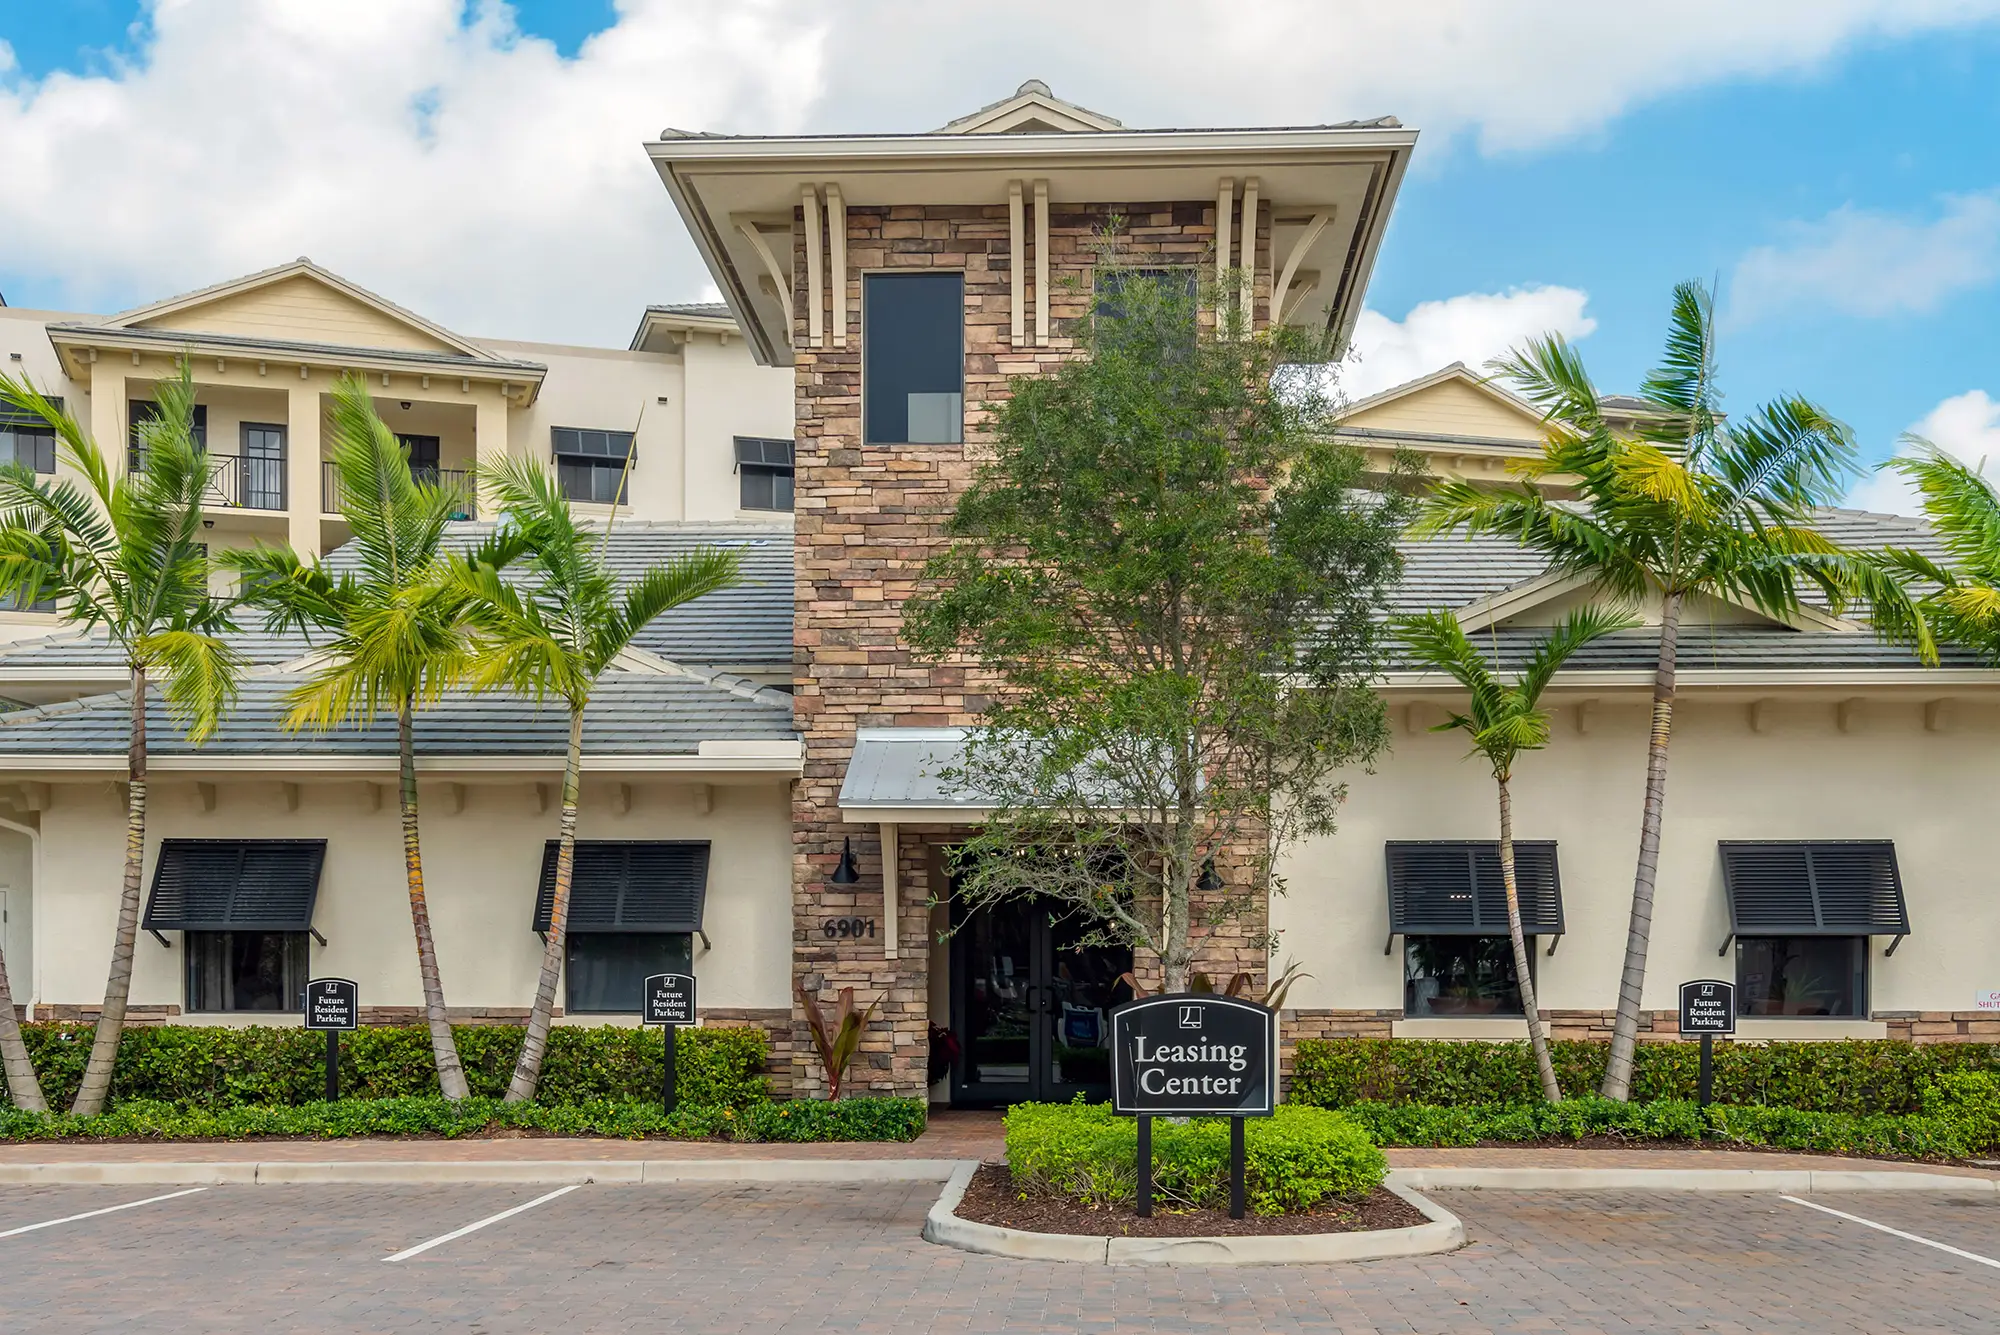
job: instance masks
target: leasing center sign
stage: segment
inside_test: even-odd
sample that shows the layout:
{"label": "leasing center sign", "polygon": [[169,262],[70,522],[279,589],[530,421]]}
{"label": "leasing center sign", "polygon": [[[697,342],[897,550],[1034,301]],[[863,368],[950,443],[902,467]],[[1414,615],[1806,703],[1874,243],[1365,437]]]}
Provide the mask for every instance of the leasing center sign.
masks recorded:
{"label": "leasing center sign", "polygon": [[1249,1116],[1268,1115],[1273,1111],[1276,1091],[1276,1014],[1265,1006],[1210,993],[1166,994],[1129,1004],[1112,1013],[1114,1110],[1120,1114]]}

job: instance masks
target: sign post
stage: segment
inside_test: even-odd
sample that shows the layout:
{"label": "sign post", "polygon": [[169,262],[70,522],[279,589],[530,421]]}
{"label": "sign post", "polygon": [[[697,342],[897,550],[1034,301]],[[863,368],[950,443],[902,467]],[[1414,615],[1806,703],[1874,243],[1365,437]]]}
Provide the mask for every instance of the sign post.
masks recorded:
{"label": "sign post", "polygon": [[692,975],[665,973],[650,976],[645,980],[641,1021],[647,1025],[660,1025],[663,1032],[663,1103],[665,1111],[671,1113],[677,1106],[677,1072],[676,1031],[679,1026],[696,1023],[695,979]]}
{"label": "sign post", "polygon": [[326,1099],[331,1102],[339,1098],[339,1033],[358,1029],[358,987],[352,980],[334,978],[314,979],[307,984],[303,1009],[303,1021],[305,1029],[324,1031],[326,1036]]}
{"label": "sign post", "polygon": [[1183,993],[1149,998],[1120,1007],[1111,1014],[1114,1112],[1138,1117],[1138,1215],[1151,1215],[1151,1120],[1153,1116],[1221,1116],[1231,1118],[1230,1218],[1242,1219],[1245,1211],[1245,1117],[1272,1115],[1276,1099],[1276,1013],[1245,1000],[1207,993]]}
{"label": "sign post", "polygon": [[1705,1108],[1712,1102],[1713,1065],[1713,1041],[1716,1035],[1734,1035],[1736,1015],[1734,984],[1718,980],[1697,980],[1682,983],[1679,993],[1679,1030],[1682,1036],[1699,1035],[1701,1042],[1698,1078],[1698,1105]]}

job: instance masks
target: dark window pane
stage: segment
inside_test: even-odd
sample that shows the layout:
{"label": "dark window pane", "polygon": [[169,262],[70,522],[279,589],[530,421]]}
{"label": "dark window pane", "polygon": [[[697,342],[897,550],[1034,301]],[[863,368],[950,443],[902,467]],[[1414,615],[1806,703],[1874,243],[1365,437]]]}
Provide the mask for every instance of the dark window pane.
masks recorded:
{"label": "dark window pane", "polygon": [[793,471],[789,468],[744,465],[740,469],[740,508],[773,511],[790,511],[793,507]]}
{"label": "dark window pane", "polygon": [[397,433],[397,439],[403,446],[413,474],[423,480],[428,473],[428,480],[435,482],[440,464],[440,440],[439,436]]}
{"label": "dark window pane", "polygon": [[[1510,938],[1503,936],[1457,936],[1415,935],[1405,937],[1405,1017],[1502,1015],[1519,1016],[1524,1014]],[[1532,969],[1533,938],[1528,939]]]}
{"label": "dark window pane", "polygon": [[309,935],[295,932],[188,932],[184,934],[187,977],[187,1009],[192,1012],[289,1012],[301,1010],[309,969]]}
{"label": "dark window pane", "polygon": [[963,277],[960,273],[865,274],[863,288],[863,385],[868,443],[959,443],[963,433]]}
{"label": "dark window pane", "polygon": [[[154,401],[134,400],[128,403],[128,422],[130,429],[130,445],[136,450],[139,444],[138,428],[144,423],[156,420],[159,416],[158,406]],[[197,447],[205,450],[207,446],[207,404],[195,404],[193,408],[193,434]]]}
{"label": "dark window pane", "polygon": [[1187,352],[1195,345],[1198,326],[1198,289],[1195,271],[1184,268],[1098,270],[1094,277],[1096,333],[1100,341],[1130,337]]}
{"label": "dark window pane", "polygon": [[51,429],[0,423],[0,463],[18,462],[38,473],[51,474],[55,471],[55,434]]}
{"label": "dark window pane", "polygon": [[644,980],[653,973],[692,973],[692,936],[685,933],[583,933],[569,936],[566,941],[567,1010],[571,1012],[632,1014],[640,1012]]}
{"label": "dark window pane", "polygon": [[244,423],[241,428],[242,444],[240,504],[249,508],[281,511],[285,505],[286,444],[284,427],[270,424]]}
{"label": "dark window pane", "polygon": [[603,504],[624,503],[626,497],[620,485],[625,469],[624,462],[606,463],[590,461],[580,457],[559,457],[557,461],[558,482],[567,497],[574,501]]}
{"label": "dark window pane", "polygon": [[1737,942],[1737,978],[1739,1014],[1750,1016],[1864,1017],[1866,1013],[1867,937],[1790,936],[1786,937],[1740,937]]}

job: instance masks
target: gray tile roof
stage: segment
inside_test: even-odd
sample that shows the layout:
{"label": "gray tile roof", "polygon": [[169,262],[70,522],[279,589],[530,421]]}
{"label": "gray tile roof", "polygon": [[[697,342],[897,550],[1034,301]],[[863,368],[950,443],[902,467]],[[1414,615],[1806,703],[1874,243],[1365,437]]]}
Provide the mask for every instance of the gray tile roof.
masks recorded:
{"label": "gray tile roof", "polygon": [[[46,672],[52,675],[72,669],[124,668],[124,654],[102,632],[86,635],[74,631],[0,646],[0,673],[20,671]],[[301,635],[271,635],[251,628],[229,637],[249,666],[273,666],[294,660],[311,651],[308,642]]]}
{"label": "gray tile roof", "polygon": [[647,306],[648,312],[720,318],[731,318],[731,308],[724,302],[702,302],[658,303]]}
{"label": "gray tile roof", "polygon": [[[793,537],[789,528],[727,523],[652,523],[620,521],[613,526],[607,555],[615,571],[628,576],[706,545],[738,551],[744,583],[677,608],[653,622],[636,640],[637,647],[686,665],[733,666],[766,670],[790,667],[793,660]],[[492,532],[491,522],[454,525],[450,541],[461,550],[473,546]],[[330,566],[341,568],[346,560],[338,549],[327,557]]]}
{"label": "gray tile roof", "polygon": [[[795,739],[791,698],[778,691],[726,687],[690,677],[617,672],[602,680],[586,712],[584,743],[586,757],[694,755],[701,741]],[[304,679],[296,674],[270,673],[246,678],[238,705],[214,735],[199,748],[191,746],[156,694],[149,693],[149,748],[154,755],[394,757],[397,745],[393,718],[319,732],[286,730],[286,694]],[[559,699],[541,702],[507,693],[453,693],[415,717],[415,747],[422,757],[561,757],[567,745],[567,716]],[[129,692],[115,692],[66,703],[0,714],[0,763],[26,756],[124,754],[129,716]]]}

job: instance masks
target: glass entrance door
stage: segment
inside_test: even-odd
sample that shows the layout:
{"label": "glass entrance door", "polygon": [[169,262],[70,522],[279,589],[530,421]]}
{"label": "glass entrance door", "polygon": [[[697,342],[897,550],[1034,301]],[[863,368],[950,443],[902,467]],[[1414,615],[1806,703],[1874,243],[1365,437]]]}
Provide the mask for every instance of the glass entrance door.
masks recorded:
{"label": "glass entrance door", "polygon": [[952,1079],[952,1102],[960,1106],[1031,1101],[1066,1101],[1080,1094],[1091,1100],[1109,1099],[1109,1010],[1131,997],[1118,975],[1132,968],[1128,947],[1083,945],[1089,926],[1070,917],[1057,918],[1034,901],[1014,900],[959,915],[952,943],[952,1020],[961,1050]]}

